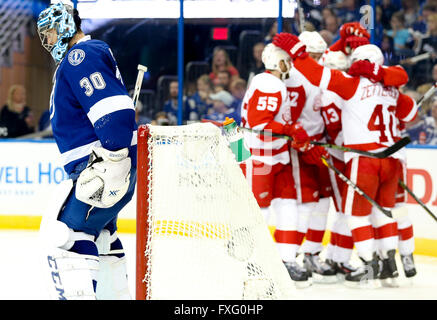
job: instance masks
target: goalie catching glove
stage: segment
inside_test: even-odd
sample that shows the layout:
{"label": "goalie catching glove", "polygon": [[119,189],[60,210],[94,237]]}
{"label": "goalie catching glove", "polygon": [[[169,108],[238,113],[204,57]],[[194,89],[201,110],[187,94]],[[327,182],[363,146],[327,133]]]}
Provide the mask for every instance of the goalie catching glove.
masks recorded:
{"label": "goalie catching glove", "polygon": [[131,160],[128,156],[128,149],[126,148],[116,151],[112,151],[100,147],[94,148],[90,157],[87,168],[81,172],[76,184],[76,198],[81,201],[90,205],[100,208],[109,208],[119,201],[126,193],[129,187],[130,179]]}

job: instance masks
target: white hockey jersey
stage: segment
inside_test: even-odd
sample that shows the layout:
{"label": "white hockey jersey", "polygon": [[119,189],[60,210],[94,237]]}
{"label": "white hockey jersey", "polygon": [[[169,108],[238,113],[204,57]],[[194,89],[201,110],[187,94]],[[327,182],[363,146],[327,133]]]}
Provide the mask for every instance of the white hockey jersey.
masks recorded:
{"label": "white hockey jersey", "polygon": [[[343,99],[333,92],[328,90],[323,90],[320,98],[316,103],[315,108],[319,109],[324,122],[325,128],[326,143],[342,146],[344,141],[343,137],[341,119],[342,115]],[[330,155],[344,162],[344,153],[343,151],[331,148],[327,148]]]}
{"label": "white hockey jersey", "polygon": [[294,67],[289,71],[289,78],[284,81],[289,97],[290,108],[293,122],[300,122],[312,140],[319,140],[323,137],[324,127],[324,123],[320,113],[320,109],[315,105],[320,105],[320,101],[322,92],[320,88],[311,84],[303,74]]}
{"label": "white hockey jersey", "polygon": [[[342,110],[342,127],[345,146],[362,150],[378,152],[390,146],[400,139],[396,118],[404,122],[408,122],[414,119],[417,113],[417,105],[414,100],[398,91],[395,87],[385,86],[381,83],[374,83],[364,77],[351,77],[342,72],[323,67],[309,57],[294,61],[294,66],[315,86],[335,92],[345,101]],[[390,80],[390,83],[395,83],[392,78],[393,74],[397,74],[396,70],[390,72],[386,71],[384,81]],[[345,162],[359,155],[348,151],[345,155]]]}
{"label": "white hockey jersey", "polygon": [[[243,127],[259,130],[269,130],[275,133],[282,134],[283,126],[288,123],[291,123],[287,91],[284,82],[275,76],[267,72],[264,72],[257,75],[253,78],[243,100],[241,114]],[[285,164],[289,163],[290,159],[287,140],[280,138],[276,138],[265,135],[260,135],[245,131],[244,138],[252,154],[252,159],[271,165],[279,163]]]}

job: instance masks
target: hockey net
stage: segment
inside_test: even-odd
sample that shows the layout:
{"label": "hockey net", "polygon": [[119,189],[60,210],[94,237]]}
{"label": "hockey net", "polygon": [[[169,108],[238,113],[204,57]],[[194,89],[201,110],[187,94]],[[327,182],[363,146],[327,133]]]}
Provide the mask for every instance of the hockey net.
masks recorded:
{"label": "hockey net", "polygon": [[290,299],[294,287],[280,258],[273,240],[256,201],[220,129],[209,123],[198,123],[182,126],[140,126],[138,133],[137,229],[136,299]]}

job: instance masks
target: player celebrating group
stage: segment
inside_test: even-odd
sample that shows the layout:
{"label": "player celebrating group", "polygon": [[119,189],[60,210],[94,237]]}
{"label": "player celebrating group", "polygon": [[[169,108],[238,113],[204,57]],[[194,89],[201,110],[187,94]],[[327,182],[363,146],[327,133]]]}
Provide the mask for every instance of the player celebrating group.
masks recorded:
{"label": "player celebrating group", "polygon": [[57,65],[50,102],[50,116],[54,137],[57,143],[68,179],[59,185],[59,191],[53,200],[51,207],[43,216],[40,233],[47,241],[47,254],[52,296],[58,299],[130,299],[123,247],[116,233],[117,214],[132,199],[136,181],[136,126],[134,105],[125,88],[115,60],[108,45],[102,41],[92,40],[80,30],[81,21],[77,11],[70,6],[59,3],[52,5],[39,14],[37,25],[42,44],[51,54]]}
{"label": "player celebrating group", "polygon": [[[282,33],[275,36],[273,43],[291,55],[294,67],[298,70],[314,85],[324,90],[329,90],[339,95],[344,101],[342,111],[341,122],[345,146],[368,151],[380,151],[394,144],[399,138],[396,117],[404,123],[413,120],[417,112],[417,106],[413,100],[400,92],[395,86],[388,87],[386,69],[382,67],[383,57],[379,49],[372,45],[362,45],[355,49],[351,56],[352,63],[348,76],[337,70],[331,70],[320,65],[308,56],[303,43],[294,35]],[[362,269],[348,274],[345,279],[356,283],[365,278],[376,279],[379,272],[378,263],[375,247],[375,238],[378,239],[378,254],[387,270],[383,270],[388,277],[393,278],[397,276],[394,260],[393,251],[397,245],[397,230],[396,223],[393,219],[374,209],[365,198],[355,193],[352,187],[342,189],[342,210],[346,216],[358,254],[367,269]],[[395,204],[395,196],[401,165],[396,156],[383,159],[370,158],[347,152],[345,156],[346,167],[345,171],[348,178],[383,207],[391,209]]]}
{"label": "player celebrating group", "polygon": [[[290,161],[289,145],[285,139],[277,138],[266,135],[259,135],[245,132],[245,140],[253,156],[241,166],[255,197],[267,221],[269,216],[269,210],[272,209],[276,215],[276,230],[274,234],[280,254],[289,272],[292,279],[296,281],[298,286],[307,286],[309,274],[295,262],[296,254],[306,230],[306,217],[300,217],[297,213],[296,191]],[[304,150],[308,148],[308,137],[306,132],[300,124],[292,121],[288,102],[289,96],[283,80],[290,70],[290,58],[286,52],[270,43],[265,48],[261,57],[267,71],[255,76],[246,92],[242,106],[242,123],[243,127],[273,132],[293,137],[291,147]]]}

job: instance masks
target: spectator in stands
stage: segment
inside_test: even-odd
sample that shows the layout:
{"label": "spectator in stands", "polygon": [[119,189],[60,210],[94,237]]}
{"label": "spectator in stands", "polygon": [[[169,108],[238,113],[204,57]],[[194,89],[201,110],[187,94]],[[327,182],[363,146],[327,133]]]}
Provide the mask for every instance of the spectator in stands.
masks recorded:
{"label": "spectator in stands", "polygon": [[422,38],[421,46],[418,52],[420,53],[429,52],[437,53],[437,13],[433,13],[427,16],[427,32],[426,37]]}
{"label": "spectator in stands", "polygon": [[328,17],[335,17],[336,15],[336,14],[332,8],[328,7],[324,7],[322,10],[321,15],[322,13],[322,22],[327,20]]}
{"label": "spectator in stands", "polygon": [[333,43],[337,41],[340,37],[339,32],[339,27],[340,27],[338,19],[336,16],[328,16],[326,20],[324,22],[324,29],[328,30],[329,31],[333,34]]}
{"label": "spectator in stands", "polygon": [[376,6],[375,11],[375,15],[374,24],[373,29],[374,27],[374,44],[380,47],[384,34],[384,28],[382,22],[382,10],[380,6]]}
{"label": "spectator in stands", "polygon": [[197,110],[198,118],[201,119],[207,114],[209,109],[212,109],[212,103],[209,99],[209,95],[213,93],[213,84],[208,74],[204,74],[199,77],[196,82],[196,90],[193,95],[189,96],[187,100],[189,107],[193,110]]}
{"label": "spectator in stands", "polygon": [[382,12],[381,22],[382,22],[384,29],[389,29],[391,28],[390,24],[391,18],[394,12],[398,11],[401,8],[399,8],[390,0],[382,0],[381,6]]}
{"label": "spectator in stands", "polygon": [[[218,86],[221,86],[224,90],[229,91],[229,87],[231,82],[232,77],[230,72],[227,70],[220,70],[219,72],[218,70],[216,82],[215,84]],[[236,77],[235,78],[236,80]]]}
{"label": "spectator in stands", "polygon": [[[277,22],[277,20],[275,20],[270,27],[268,31],[268,32],[264,38],[264,43],[267,44],[271,42],[275,34],[278,33]],[[299,19],[295,19],[293,20],[297,20]],[[297,13],[297,10],[296,11]]]}
{"label": "spectator in stands", "polygon": [[170,122],[167,116],[166,112],[161,111],[163,112],[158,112],[155,117],[156,118],[151,121],[152,126],[153,125],[157,125],[166,126],[170,125]]}
{"label": "spectator in stands", "polygon": [[415,51],[418,55],[426,53],[431,53],[431,57],[425,60],[422,60],[415,63],[408,59],[404,59],[401,63],[406,66],[406,69],[412,69],[411,73],[416,74],[421,76],[419,77],[411,77],[410,81],[416,86],[428,82],[433,81],[432,76],[432,69],[437,59],[437,13],[432,13],[427,16],[427,33],[422,37],[416,39],[416,46]]}
{"label": "spectator in stands", "polygon": [[[282,32],[292,33],[297,34],[299,33],[299,28],[298,23],[299,25],[299,20],[297,10],[296,11],[296,15],[294,19],[292,20],[296,23],[292,27],[284,18],[282,25]],[[278,34],[278,28],[277,19],[275,19],[272,23],[267,33],[264,38],[264,44],[266,45],[271,42],[272,42],[273,37],[277,32]]]}
{"label": "spectator in stands", "polygon": [[428,16],[432,14],[437,12],[437,7],[435,4],[429,3],[425,3],[422,9],[422,13],[419,15],[418,19],[414,22],[412,26],[413,30],[421,33],[424,34],[427,32],[427,22]]}
{"label": "spectator in stands", "polygon": [[12,85],[9,90],[6,104],[0,109],[0,137],[5,138],[14,138],[35,132],[34,123],[34,117],[33,112],[30,107],[26,103],[26,89],[21,85]]}
{"label": "spectator in stands", "polygon": [[38,131],[40,132],[42,131],[51,129],[50,114],[50,110],[45,110],[41,115],[38,124]]}
{"label": "spectator in stands", "polygon": [[405,55],[409,56],[413,55],[412,50],[409,50],[408,44],[413,40],[411,35],[409,31],[405,26],[405,20],[402,12],[398,11],[393,14],[391,20],[391,30],[386,31],[387,35],[393,38],[394,46],[395,53],[400,56],[405,56]]}
{"label": "spectator in stands", "polygon": [[326,42],[328,47],[332,45],[333,43],[333,39],[334,35],[329,31],[324,29],[319,32],[319,33],[325,41]]}
{"label": "spectator in stands", "polygon": [[405,21],[404,24],[406,28],[412,27],[413,23],[418,20],[419,20],[419,1],[415,0],[403,0],[402,3],[402,8],[401,12],[403,16]]}
{"label": "spectator in stands", "polygon": [[135,119],[137,123],[138,127],[139,125],[143,125],[151,123],[151,119],[147,116],[145,115],[143,111],[144,109],[143,103],[139,100],[138,99],[135,109]]}
{"label": "spectator in stands", "polygon": [[210,95],[210,99],[212,100],[213,106],[213,112],[205,117],[205,119],[219,122],[223,122],[226,118],[226,117],[233,118],[237,123],[241,123],[241,118],[239,113],[233,108],[231,106],[234,100],[232,96],[229,92],[222,90],[222,91]]}
{"label": "spectator in stands", "polygon": [[231,108],[233,108],[241,117],[241,105],[246,92],[247,86],[247,82],[243,79],[240,78],[233,81],[230,86],[230,92],[232,95],[234,99],[233,104],[232,102]]}
{"label": "spectator in stands", "polygon": [[399,59],[398,58],[395,54],[394,49],[393,38],[388,36],[389,35],[383,35],[380,46],[382,52],[384,56],[384,65],[388,66],[397,64]]}
{"label": "spectator in stands", "polygon": [[[178,81],[171,81],[169,85],[169,100],[166,101],[164,105],[163,110],[166,114],[169,121],[171,125],[177,125],[178,123]],[[198,120],[198,115],[197,110],[192,110],[187,101],[186,95],[183,98],[182,121],[184,124],[187,121],[194,121]]]}
{"label": "spectator in stands", "polygon": [[431,136],[428,143],[432,145],[437,145],[437,100],[436,98],[433,102],[431,110],[431,116],[429,117],[427,117],[431,123],[432,120],[434,129],[432,134],[429,136]]}
{"label": "spectator in stands", "polygon": [[432,100],[431,116],[424,116],[420,117],[411,125],[407,127],[407,133],[410,137],[412,141],[412,144],[430,144],[437,145],[437,99]]}
{"label": "spectator in stands", "polygon": [[264,65],[262,62],[262,51],[264,50],[265,44],[262,42],[257,42],[253,47],[252,54],[252,58],[253,58],[249,65],[248,74],[248,78],[247,82],[250,82],[251,78],[255,75],[264,71]]}
{"label": "spectator in stands", "polygon": [[230,72],[231,76],[231,78],[235,78],[239,77],[239,73],[238,71],[233,65],[226,50],[220,47],[216,47],[213,52],[212,63],[210,77],[214,84],[217,84],[219,80],[218,79],[218,72],[226,70]]}
{"label": "spectator in stands", "polygon": [[361,17],[359,10],[360,10],[360,6],[358,5],[358,1],[354,0],[345,0],[343,1],[338,3],[338,16],[342,18],[342,23],[352,22],[357,21],[359,21]]}

